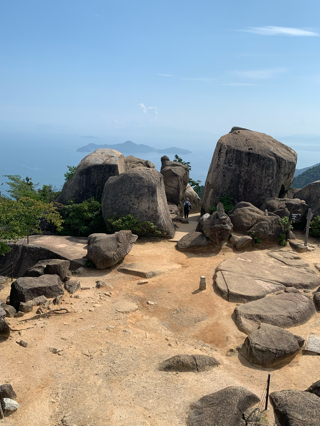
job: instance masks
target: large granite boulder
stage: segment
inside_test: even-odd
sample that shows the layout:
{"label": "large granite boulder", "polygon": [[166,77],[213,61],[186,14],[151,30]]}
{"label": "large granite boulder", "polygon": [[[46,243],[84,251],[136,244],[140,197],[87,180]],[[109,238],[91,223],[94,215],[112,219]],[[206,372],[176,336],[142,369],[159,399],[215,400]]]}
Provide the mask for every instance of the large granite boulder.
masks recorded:
{"label": "large granite boulder", "polygon": [[179,162],[170,161],[169,157],[163,156],[161,159],[162,166],[161,167],[161,173],[163,177],[167,201],[173,203],[180,206],[183,201],[184,194],[189,180],[189,167]]}
{"label": "large granite boulder", "polygon": [[194,371],[198,372],[202,371],[206,371],[210,369],[219,365],[219,362],[213,357],[208,356],[204,355],[192,355],[180,354],[182,355],[177,355],[165,360],[160,364],[159,369],[162,371],[170,371],[189,372]]}
{"label": "large granite boulder", "polygon": [[266,216],[264,212],[248,202],[240,202],[229,212],[229,216],[233,225],[234,231],[245,234],[250,235],[254,232],[255,237],[259,237],[262,241],[273,242],[277,242],[279,235],[283,232],[280,223],[280,217],[272,213]]}
{"label": "large granite boulder", "polygon": [[270,212],[274,213],[281,217],[288,216],[290,214],[294,214],[298,215],[299,219],[294,220],[298,223],[305,219],[306,214],[308,209],[308,206],[305,201],[297,198],[293,199],[287,198],[280,198],[274,197],[266,200],[259,208],[264,211],[266,208]]}
{"label": "large granite boulder", "polygon": [[320,180],[318,180],[307,185],[294,194],[294,198],[299,198],[297,199],[303,200],[307,203],[309,208],[311,208],[314,215],[315,216],[320,215]]}
{"label": "large granite boulder", "polygon": [[188,197],[191,204],[191,212],[194,213],[199,213],[201,210],[201,200],[197,193],[194,190],[191,185],[187,184],[186,188],[183,195],[182,201],[186,200]]}
{"label": "large granite boulder", "polygon": [[247,336],[243,344],[239,350],[239,353],[252,364],[268,367],[274,366],[285,361],[289,363],[303,345],[304,341],[301,337],[295,335],[290,332],[279,327],[266,324],[261,324],[259,329]]}
{"label": "large granite boulder", "polygon": [[293,179],[297,158],[295,151],[271,137],[265,134],[244,129],[233,128],[231,132],[221,137],[217,143],[207,177],[202,200],[202,207],[205,212],[209,211],[210,207],[215,206],[223,195],[228,195],[236,202],[247,201],[259,207],[267,197],[282,197],[289,189]]}
{"label": "large granite boulder", "polygon": [[136,157],[132,155],[131,155],[124,158],[125,166],[125,171],[127,171],[133,168],[143,167],[148,168],[155,168],[155,166],[152,162],[148,160],[144,160]]}
{"label": "large granite boulder", "polygon": [[74,174],[64,185],[61,193],[57,200],[58,203],[67,204],[71,199],[76,203],[80,203],[93,197],[98,200],[101,199],[105,183],[110,176],[115,176],[125,171],[125,165],[124,156],[118,151],[111,149],[98,149],[85,157],[79,164]]}
{"label": "large granite boulder", "polygon": [[208,238],[201,232],[194,231],[183,236],[177,243],[177,249],[184,252],[214,252],[215,247],[212,241]]}
{"label": "large granite boulder", "polygon": [[217,211],[213,212],[210,216],[202,220],[202,230],[203,234],[211,240],[216,248],[220,248],[228,239],[232,231],[233,226],[229,217],[225,212],[222,203],[218,203]]}
{"label": "large granite boulder", "polygon": [[312,393],[318,396],[319,398],[320,396],[320,380],[319,380],[315,382],[305,391],[308,392]]}
{"label": "large granite boulder", "polygon": [[10,304],[17,310],[19,309],[20,302],[26,302],[35,298],[39,296],[44,296],[48,298],[54,298],[64,293],[62,286],[62,283],[58,275],[43,275],[39,277],[23,277],[19,278],[11,284],[10,300]]}
{"label": "large granite boulder", "polygon": [[307,392],[295,390],[283,390],[281,391],[273,392],[269,395],[276,415],[279,421],[280,426],[319,426],[320,422],[320,399],[317,395]]}
{"label": "large granite boulder", "polygon": [[87,258],[93,262],[97,269],[104,269],[113,266],[122,260],[131,250],[135,241],[137,240],[138,236],[133,234],[130,230],[122,230],[110,235],[102,233],[91,234],[88,238],[88,249]]}
{"label": "large granite boulder", "polygon": [[200,399],[195,403],[191,404],[189,414],[186,422],[187,426],[246,426],[247,422],[244,418],[244,413],[250,408],[257,404],[260,400],[255,394],[242,387],[234,386],[230,386],[219,391],[205,396]]}
{"label": "large granite boulder", "polygon": [[245,333],[249,334],[257,329],[261,323],[265,323],[283,328],[288,328],[297,326],[306,322],[316,313],[312,300],[308,297],[300,293],[284,293],[269,296],[262,299],[253,301],[237,307],[234,312],[235,318],[235,322],[238,328]]}
{"label": "large granite boulder", "polygon": [[130,214],[141,222],[147,221],[152,222],[161,233],[162,236],[172,238],[175,233],[175,228],[171,219],[167,202],[163,180],[163,176],[155,169],[151,168],[134,168],[117,176],[110,177],[105,186],[102,199],[102,212],[106,225],[109,218],[126,216]]}
{"label": "large granite boulder", "polygon": [[70,265],[70,261],[66,260],[58,259],[44,259],[46,260],[41,260],[37,262],[34,266],[28,269],[24,275],[30,277],[38,277],[42,275],[47,274],[59,275],[60,278],[63,282],[67,278]]}

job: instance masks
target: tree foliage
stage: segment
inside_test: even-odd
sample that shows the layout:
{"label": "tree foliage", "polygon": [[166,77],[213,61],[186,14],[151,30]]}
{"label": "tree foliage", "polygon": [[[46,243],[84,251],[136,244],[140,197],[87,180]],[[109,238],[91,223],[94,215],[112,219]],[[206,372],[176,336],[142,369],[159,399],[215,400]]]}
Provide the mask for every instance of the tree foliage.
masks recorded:
{"label": "tree foliage", "polygon": [[106,226],[102,216],[101,203],[92,198],[78,204],[75,204],[71,202],[59,209],[59,212],[64,222],[63,226],[60,232],[61,235],[86,236],[96,232],[107,232]]}
{"label": "tree foliage", "polygon": [[61,228],[62,221],[56,207],[51,203],[45,203],[40,200],[36,200],[29,197],[21,197],[17,200],[13,200],[5,197],[0,197],[0,254],[4,254],[11,250],[7,243],[9,240],[16,240],[33,233],[42,233],[41,222],[44,218],[48,222],[54,224],[58,230]]}
{"label": "tree foliage", "polygon": [[122,230],[131,230],[135,234],[139,236],[143,236],[147,237],[154,236],[162,236],[162,232],[159,230],[157,228],[153,223],[148,221],[140,222],[132,215],[130,213],[129,215],[121,217],[118,216],[113,218],[109,218],[107,221],[111,232],[116,232]]}
{"label": "tree foliage", "polygon": [[[199,180],[195,180],[191,178],[189,178],[189,184],[199,196],[201,199],[201,197],[203,190],[203,186],[200,185],[201,181]],[[175,157],[174,162],[179,162],[183,164],[188,166],[190,172],[191,169],[191,165],[190,162],[187,162],[185,161],[180,157],[176,154]]]}
{"label": "tree foliage", "polygon": [[27,177],[23,180],[20,175],[5,175],[8,179],[7,184],[9,187],[8,192],[13,199],[18,200],[23,197],[27,197],[36,200],[42,201],[46,203],[52,202],[57,198],[61,191],[57,191],[51,184],[47,185],[43,185],[42,188],[36,189],[39,184],[34,184],[31,178]]}
{"label": "tree foliage", "polygon": [[70,166],[68,165],[67,167],[68,169],[66,173],[64,174],[65,182],[66,182],[71,179],[75,172],[76,172],[77,166]]}

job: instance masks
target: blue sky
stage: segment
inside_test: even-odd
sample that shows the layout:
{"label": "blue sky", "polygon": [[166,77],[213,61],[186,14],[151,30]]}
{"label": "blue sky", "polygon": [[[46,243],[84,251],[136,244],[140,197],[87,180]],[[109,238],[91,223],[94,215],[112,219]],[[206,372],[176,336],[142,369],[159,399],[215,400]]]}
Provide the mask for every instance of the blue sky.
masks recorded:
{"label": "blue sky", "polygon": [[319,134],[320,54],[320,1],[277,0],[207,1],[169,0],[2,0],[0,4],[1,82],[0,100],[2,129],[6,135],[16,132],[38,135],[61,134],[79,138],[79,146],[86,144],[80,136],[91,135],[97,137],[97,143],[133,141],[153,145],[197,147],[213,147],[218,137],[230,131],[232,126],[240,126],[267,133],[277,138],[299,134],[305,135],[298,141],[289,143],[300,155],[302,167],[320,161],[314,156],[319,149],[318,140],[308,140],[310,135]]}

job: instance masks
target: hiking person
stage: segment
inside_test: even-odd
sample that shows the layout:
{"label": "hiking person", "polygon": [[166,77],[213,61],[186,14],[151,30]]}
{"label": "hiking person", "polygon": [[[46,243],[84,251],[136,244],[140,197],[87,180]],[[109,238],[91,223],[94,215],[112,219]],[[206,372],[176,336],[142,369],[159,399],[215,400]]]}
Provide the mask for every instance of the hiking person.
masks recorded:
{"label": "hiking person", "polygon": [[188,197],[187,197],[184,203],[184,213],[185,219],[188,219],[190,208],[191,210],[191,204]]}

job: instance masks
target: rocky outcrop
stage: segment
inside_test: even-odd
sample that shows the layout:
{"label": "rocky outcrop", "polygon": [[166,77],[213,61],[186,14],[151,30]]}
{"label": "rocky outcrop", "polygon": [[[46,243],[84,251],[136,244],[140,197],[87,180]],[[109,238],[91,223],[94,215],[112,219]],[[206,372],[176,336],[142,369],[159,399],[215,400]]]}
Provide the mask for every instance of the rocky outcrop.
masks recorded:
{"label": "rocky outcrop", "polygon": [[254,394],[243,387],[231,386],[219,391],[205,396],[200,399],[195,403],[191,404],[189,414],[186,422],[187,426],[203,426],[207,425],[218,426],[246,426],[247,422],[244,418],[244,413],[250,408],[257,404],[261,400]]}
{"label": "rocky outcrop", "polygon": [[243,236],[231,235],[229,241],[237,250],[239,250],[243,249],[251,244],[253,240],[252,237],[248,236]]}
{"label": "rocky outcrop", "polygon": [[133,168],[143,167],[146,168],[155,168],[155,166],[152,162],[148,160],[144,160],[136,157],[132,155],[131,155],[124,158],[125,166],[125,171],[127,171]]}
{"label": "rocky outcrop", "polygon": [[130,214],[141,222],[147,221],[152,222],[161,233],[162,236],[172,238],[175,233],[174,225],[171,219],[164,189],[163,177],[156,169],[140,168],[135,168],[116,176],[110,177],[105,186],[102,199],[102,209],[103,217],[106,223],[108,219],[118,216],[126,216]]}
{"label": "rocky outcrop", "polygon": [[320,412],[320,398],[312,393],[295,390],[283,390],[281,391],[273,392],[269,395],[276,415],[281,426],[319,426]]}
{"label": "rocky outcrop", "polygon": [[[185,201],[186,197],[187,199],[188,197],[191,204],[191,213],[199,213],[201,210],[201,200],[197,193],[194,190],[191,185],[187,184],[187,186],[184,192],[183,196],[182,201]],[[182,209],[182,203],[180,203]]]}
{"label": "rocky outcrop", "polygon": [[213,212],[210,216],[202,220],[202,230],[203,234],[211,240],[215,248],[222,248],[223,243],[227,241],[232,231],[233,227],[230,219],[224,210],[222,203],[219,203],[217,207],[217,211]]}
{"label": "rocky outcrop", "polygon": [[320,180],[318,180],[307,185],[294,194],[294,199],[299,198],[297,199],[304,200],[308,205],[308,207],[312,209],[312,214],[313,212],[314,216],[320,215]]}
{"label": "rocky outcrop", "polygon": [[234,231],[237,232],[249,235],[253,235],[263,241],[270,242],[277,242],[279,235],[283,232],[280,223],[280,217],[272,213],[266,216],[264,212],[248,202],[240,202],[229,212],[229,216],[233,225]]}
{"label": "rocky outcrop", "polygon": [[63,282],[67,278],[70,265],[70,263],[68,260],[52,259],[46,259],[37,262],[34,266],[28,269],[24,275],[30,277],[38,277],[42,275],[47,274],[59,275],[60,278]]}
{"label": "rocky outcrop", "polygon": [[235,322],[239,329],[245,333],[249,334],[257,329],[261,323],[265,323],[283,328],[288,328],[303,324],[309,320],[315,313],[315,308],[313,302],[309,297],[305,296],[298,292],[299,293],[282,293],[263,298],[259,300],[253,301],[237,307],[234,312],[235,318]]}
{"label": "rocky outcrop", "polygon": [[97,269],[104,269],[113,266],[121,261],[131,250],[135,241],[137,240],[138,236],[133,234],[130,230],[123,230],[110,235],[101,233],[91,234],[88,238],[88,249],[87,258],[93,262]]}
{"label": "rocky outcrop", "polygon": [[210,207],[215,206],[223,195],[228,195],[237,203],[241,201],[247,201],[259,207],[267,197],[283,197],[290,187],[293,179],[297,158],[295,151],[271,137],[265,134],[253,131],[233,128],[230,133],[221,137],[217,143],[207,177],[202,200],[202,208],[205,212],[209,211]]}
{"label": "rocky outcrop", "polygon": [[209,213],[205,213],[200,219],[198,223],[196,228],[196,232],[203,232],[203,227],[204,223],[210,216],[210,214]]}
{"label": "rocky outcrop", "polygon": [[290,332],[279,327],[266,324],[261,324],[258,330],[255,331],[248,336],[239,350],[239,353],[252,364],[268,367],[274,366],[285,361],[287,362],[291,361],[293,357],[300,349],[305,341],[300,336],[296,336]]}
{"label": "rocky outcrop", "polygon": [[189,167],[179,162],[170,161],[169,157],[163,156],[161,159],[162,166],[161,167],[161,173],[163,177],[167,201],[175,204],[180,206],[183,201],[184,194],[189,180]]}
{"label": "rocky outcrop", "polygon": [[62,283],[58,275],[43,275],[39,277],[22,277],[13,282],[11,286],[10,299],[10,303],[17,311],[19,308],[20,302],[26,302],[35,298],[42,295],[48,298],[53,298],[64,293],[62,286]]}
{"label": "rocky outcrop", "polygon": [[210,369],[219,365],[219,362],[214,358],[209,356],[203,355],[187,355],[183,354],[181,355],[177,355],[170,358],[164,361],[160,364],[159,369],[163,371],[176,371],[183,372],[198,371],[198,372],[202,371],[206,371]]}
{"label": "rocky outcrop", "polygon": [[80,203],[87,199],[94,197],[95,199],[100,200],[103,192],[104,186],[109,177],[118,175],[125,171],[125,165],[124,156],[118,151],[111,149],[98,149],[85,157],[79,164],[74,174],[64,185],[61,193],[57,200],[58,203],[67,204],[71,199],[76,203]]}
{"label": "rocky outcrop", "polygon": [[274,197],[266,200],[260,207],[263,212],[266,208],[270,212],[274,213],[281,217],[288,216],[290,214],[294,214],[299,215],[300,218],[295,220],[298,223],[305,219],[306,214],[308,209],[308,206],[304,200],[297,199],[281,198]]}

